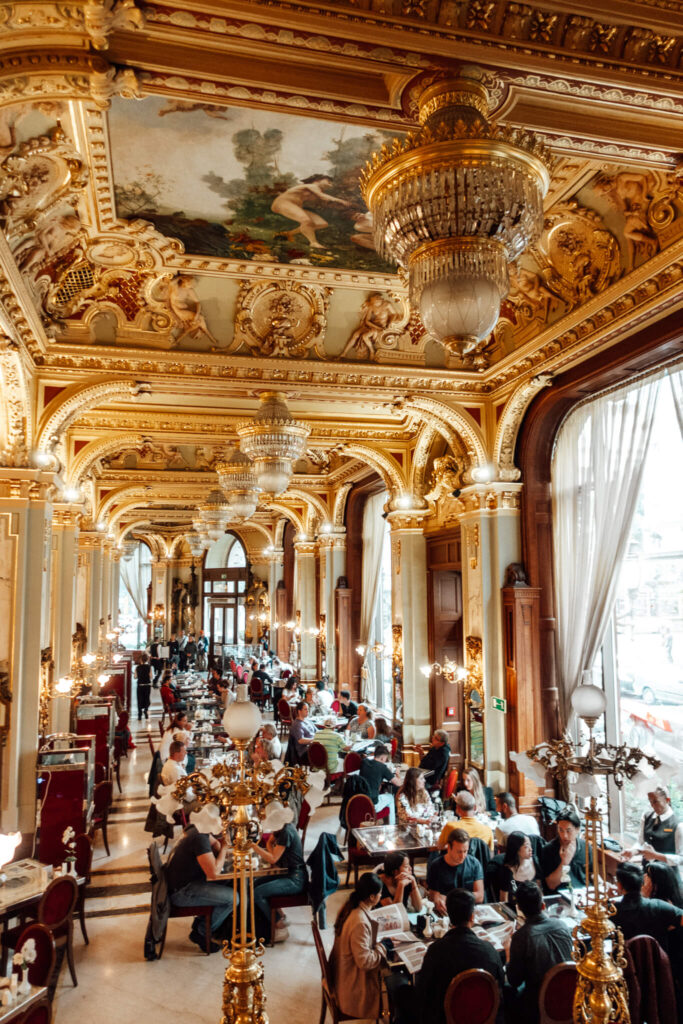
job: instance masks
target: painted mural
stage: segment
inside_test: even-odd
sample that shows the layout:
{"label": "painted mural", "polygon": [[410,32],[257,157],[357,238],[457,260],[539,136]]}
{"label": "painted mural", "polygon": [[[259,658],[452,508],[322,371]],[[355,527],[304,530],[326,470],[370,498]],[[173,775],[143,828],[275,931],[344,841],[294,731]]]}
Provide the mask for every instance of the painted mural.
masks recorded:
{"label": "painted mural", "polygon": [[121,218],[141,218],[152,222],[162,234],[180,239],[189,254],[374,271],[394,271],[374,251],[371,220],[357,184],[361,169],[370,155],[395,134],[293,115],[149,97],[138,103],[114,99],[109,117],[117,212]]}

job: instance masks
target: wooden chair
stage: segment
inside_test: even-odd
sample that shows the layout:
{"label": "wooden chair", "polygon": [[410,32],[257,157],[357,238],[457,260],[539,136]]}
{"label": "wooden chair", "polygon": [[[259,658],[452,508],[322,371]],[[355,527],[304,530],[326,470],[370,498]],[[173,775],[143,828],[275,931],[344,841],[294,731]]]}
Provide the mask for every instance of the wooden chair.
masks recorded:
{"label": "wooden chair", "polygon": [[344,757],[344,765],[343,772],[344,776],[356,771],[360,770],[362,759],[359,753],[355,751],[351,751]]}
{"label": "wooden chair", "polygon": [[332,1024],[355,1019],[342,1014],[337,1002],[330,967],[316,920],[313,917],[312,924],[313,936],[322,976],[322,1006],[319,1024],[324,1024],[328,1011],[332,1019]]}
{"label": "wooden chair", "polygon": [[345,883],[348,887],[352,867],[354,872],[354,884],[358,883],[358,867],[362,864],[376,864],[376,859],[371,857],[359,846],[353,834],[352,830],[368,823],[376,824],[377,820],[375,808],[370,797],[363,793],[352,796],[348,801],[345,810],[347,837],[347,874]]}
{"label": "wooden chair", "polygon": [[[208,956],[211,952],[211,917],[214,906],[200,905],[188,907],[175,906],[170,903],[169,912],[169,918],[185,918],[204,917],[205,925],[205,951]],[[166,931],[165,929],[158,953],[157,959],[161,959],[166,939]]]}
{"label": "wooden chair", "polygon": [[277,919],[277,910],[310,905],[307,885],[301,892],[293,894],[271,896],[269,900],[270,910],[270,939],[268,945],[272,946],[274,942],[274,937]]}
{"label": "wooden chair", "polygon": [[150,733],[148,733],[147,737],[151,755],[153,758],[156,751],[152,737]]}
{"label": "wooden chair", "polygon": [[334,699],[330,705],[331,710],[337,714],[341,711],[341,705],[339,699]]}
{"label": "wooden chair", "polygon": [[74,841],[76,858],[75,867],[77,876],[85,880],[79,887],[78,897],[76,909],[79,917],[81,930],[85,944],[89,944],[85,923],[85,908],[86,890],[91,880],[92,852],[92,842],[89,836],[83,833],[76,836]]}
{"label": "wooden chair", "polygon": [[[78,896],[78,885],[73,875],[60,875],[51,881],[42,896],[35,911],[36,922],[49,930],[56,948],[65,948],[68,965],[74,986],[78,985],[75,970],[73,952],[73,915]],[[27,928],[23,927],[8,930],[5,940],[9,946],[16,949],[25,941]]]}
{"label": "wooden chair", "polygon": [[112,796],[112,784],[110,780],[99,784],[95,787],[93,799],[93,817],[89,835],[94,839],[95,834],[98,830],[102,831],[103,838],[107,856],[110,856],[110,851],[107,831],[108,817]]}
{"label": "wooden chair", "polygon": [[108,776],[108,771],[106,765],[100,762],[95,762],[94,782],[96,786],[101,782],[106,781]]}
{"label": "wooden chair", "polygon": [[444,1001],[444,1010],[447,1024],[458,1024],[462,1021],[466,1021],[470,1024],[495,1024],[500,1000],[500,991],[496,980],[486,971],[477,968],[460,972],[449,984]]}
{"label": "wooden chair", "polygon": [[28,980],[32,986],[48,986],[52,978],[56,962],[56,944],[51,930],[47,925],[37,922],[32,922],[23,929],[16,940],[15,949],[20,952],[26,940],[32,939],[35,945],[36,955],[35,961],[28,966]]}
{"label": "wooden chair", "polygon": [[52,1012],[51,1005],[48,999],[43,999],[36,1003],[21,1017],[16,1019],[16,1024],[50,1024],[52,1017]]}
{"label": "wooden chair", "polygon": [[307,801],[304,798],[301,808],[297,824],[297,828],[301,835],[302,852],[304,848],[306,835],[311,813],[311,808]]}
{"label": "wooden chair", "polygon": [[344,776],[344,772],[337,771],[330,773],[328,769],[328,763],[327,752],[322,743],[314,742],[308,745],[309,766],[315,770],[321,770],[325,772],[326,803],[330,804],[331,793],[330,788],[332,784]]}
{"label": "wooden chair", "polygon": [[123,744],[120,738],[116,737],[114,741],[113,756],[114,763],[113,768],[118,788],[120,794],[122,793],[122,789],[120,777],[120,766],[122,754]]}
{"label": "wooden chair", "polygon": [[278,709],[279,724],[280,730],[280,736],[284,735],[284,732],[290,728],[292,723],[292,711],[288,701],[284,698],[280,698],[277,705]]}
{"label": "wooden chair", "polygon": [[573,1016],[573,1001],[578,978],[576,963],[569,961],[556,964],[545,973],[539,994],[539,1024],[572,1024]]}
{"label": "wooden chair", "polygon": [[444,804],[453,797],[458,778],[458,769],[451,769],[444,778],[442,789],[442,799]]}

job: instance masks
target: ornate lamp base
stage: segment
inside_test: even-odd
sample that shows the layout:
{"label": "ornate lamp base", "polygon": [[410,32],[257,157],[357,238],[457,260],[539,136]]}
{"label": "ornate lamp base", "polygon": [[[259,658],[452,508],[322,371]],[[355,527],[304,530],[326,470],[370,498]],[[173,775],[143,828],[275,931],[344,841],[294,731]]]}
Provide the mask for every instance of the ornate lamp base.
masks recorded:
{"label": "ornate lamp base", "polygon": [[263,953],[263,948],[258,946],[256,952],[251,949],[238,949],[230,953],[227,942],[224,947],[224,955],[230,962],[226,969],[223,993],[223,1015],[221,1024],[269,1024],[265,1006],[265,995],[263,989],[264,970],[260,959]]}

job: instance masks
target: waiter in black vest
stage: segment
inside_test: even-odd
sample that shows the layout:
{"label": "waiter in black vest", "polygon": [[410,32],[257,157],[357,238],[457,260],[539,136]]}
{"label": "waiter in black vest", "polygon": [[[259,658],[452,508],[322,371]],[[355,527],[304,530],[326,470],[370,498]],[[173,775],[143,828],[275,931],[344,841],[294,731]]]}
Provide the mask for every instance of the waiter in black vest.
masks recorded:
{"label": "waiter in black vest", "polygon": [[679,821],[671,806],[669,793],[666,787],[658,787],[647,795],[652,810],[643,814],[640,826],[639,843],[644,860],[657,860],[675,865],[683,863],[683,822]]}

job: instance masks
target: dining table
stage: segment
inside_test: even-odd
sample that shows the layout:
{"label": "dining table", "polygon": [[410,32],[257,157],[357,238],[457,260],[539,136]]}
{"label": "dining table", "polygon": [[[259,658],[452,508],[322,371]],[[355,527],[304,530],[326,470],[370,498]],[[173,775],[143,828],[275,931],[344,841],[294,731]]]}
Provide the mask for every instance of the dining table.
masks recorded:
{"label": "dining table", "polygon": [[[0,924],[2,928],[2,953],[0,957],[0,973],[5,975],[7,966],[8,946],[7,937],[11,921],[16,918],[20,920],[30,917],[40,901],[53,876],[51,867],[30,858],[24,858],[4,866],[3,872],[7,878],[0,888]],[[75,876],[75,880],[78,886],[85,884],[85,879]]]}
{"label": "dining table", "polygon": [[16,1021],[23,1019],[28,1010],[41,1002],[48,1000],[48,989],[44,986],[31,986],[29,993],[17,994],[10,1004],[4,1006],[0,1006],[0,1024],[9,1024],[9,1022]]}
{"label": "dining table", "polygon": [[402,852],[407,855],[412,866],[414,859],[428,856],[435,848],[440,829],[422,828],[416,825],[406,824],[397,824],[393,825],[371,825],[355,828],[351,831],[355,839],[371,858],[381,861],[388,852]]}

